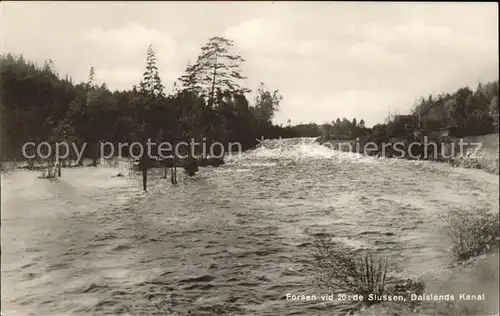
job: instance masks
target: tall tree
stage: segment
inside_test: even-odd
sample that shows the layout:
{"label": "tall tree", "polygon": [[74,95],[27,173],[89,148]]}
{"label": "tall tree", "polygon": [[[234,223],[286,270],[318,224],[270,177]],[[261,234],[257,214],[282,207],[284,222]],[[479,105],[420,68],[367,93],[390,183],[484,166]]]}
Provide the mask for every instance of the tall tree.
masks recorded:
{"label": "tall tree", "polygon": [[183,88],[192,91],[199,93],[206,98],[209,106],[213,105],[217,101],[216,91],[226,92],[227,91],[232,94],[243,94],[251,91],[240,86],[239,82],[247,77],[241,76],[241,65],[245,60],[239,55],[230,53],[230,51],[234,44],[231,40],[221,37],[212,37],[201,49],[201,53],[198,57],[196,62],[187,66],[184,75],[179,78]]}
{"label": "tall tree", "polygon": [[56,70],[54,61],[51,59],[44,61],[44,63],[43,70],[50,73],[55,74],[56,74]]}
{"label": "tall tree", "polygon": [[95,70],[93,66],[90,66],[86,86],[87,94],[86,105],[88,106],[94,102],[97,99],[98,95],[97,87],[94,82],[95,78]]}
{"label": "tall tree", "polygon": [[256,118],[261,124],[268,125],[272,124],[272,119],[274,116],[275,112],[279,110],[280,103],[284,97],[279,93],[279,90],[269,91],[265,84],[261,82],[257,90],[257,95],[255,99],[255,104],[254,108]]}
{"label": "tall tree", "polygon": [[156,64],[157,62],[155,53],[153,49],[152,45],[150,45],[147,51],[146,64],[146,70],[143,74],[142,82],[141,80],[140,85],[140,92],[151,96],[158,97],[164,97],[164,89],[163,85],[159,76],[159,72]]}
{"label": "tall tree", "polygon": [[89,72],[88,75],[88,79],[87,84],[89,87],[93,85],[94,83],[95,75],[95,71],[94,66],[90,66]]}

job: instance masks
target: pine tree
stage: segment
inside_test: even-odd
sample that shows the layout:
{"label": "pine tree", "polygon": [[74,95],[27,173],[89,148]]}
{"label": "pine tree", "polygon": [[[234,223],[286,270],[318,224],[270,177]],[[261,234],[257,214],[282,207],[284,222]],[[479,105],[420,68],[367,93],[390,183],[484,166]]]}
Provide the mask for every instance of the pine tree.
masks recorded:
{"label": "pine tree", "polygon": [[97,96],[96,88],[94,83],[95,75],[95,70],[93,66],[91,66],[89,70],[87,83],[86,84],[87,94],[87,98],[86,105],[88,106],[97,99],[98,95]]}
{"label": "pine tree", "polygon": [[[194,65],[189,62],[186,68],[185,73],[179,80],[180,85],[178,85],[182,88],[179,90],[183,90],[183,89],[196,94],[201,95],[203,94],[203,89],[198,81],[198,76],[199,78],[197,67],[197,65]],[[175,87],[177,87],[177,83],[174,83]]]}
{"label": "pine tree", "polygon": [[200,94],[207,99],[209,106],[213,105],[217,98],[216,91],[227,92],[231,94],[243,94],[251,91],[238,85],[238,81],[245,79],[241,74],[240,66],[245,60],[239,55],[232,55],[229,51],[234,45],[233,41],[227,39],[222,37],[213,37],[201,48],[202,52],[199,56],[195,64],[189,64],[186,69],[184,75],[179,78],[183,88]]}
{"label": "pine tree", "polygon": [[147,51],[146,66],[146,70],[143,74],[143,78],[139,86],[139,92],[156,97],[164,97],[164,88],[160,79],[158,69],[156,65],[156,55],[151,44]]}
{"label": "pine tree", "polygon": [[95,76],[95,70],[93,66],[91,66],[89,70],[88,76],[88,80],[87,83],[88,87],[92,86],[94,82]]}
{"label": "pine tree", "polygon": [[272,124],[272,119],[274,115],[279,109],[280,103],[283,99],[283,96],[279,92],[279,90],[275,90],[272,92],[268,90],[264,83],[261,82],[257,90],[257,95],[255,99],[255,110],[258,118],[262,123],[267,124]]}
{"label": "pine tree", "polygon": [[55,64],[53,60],[51,59],[44,61],[44,63],[43,70],[50,73],[55,74],[56,74]]}

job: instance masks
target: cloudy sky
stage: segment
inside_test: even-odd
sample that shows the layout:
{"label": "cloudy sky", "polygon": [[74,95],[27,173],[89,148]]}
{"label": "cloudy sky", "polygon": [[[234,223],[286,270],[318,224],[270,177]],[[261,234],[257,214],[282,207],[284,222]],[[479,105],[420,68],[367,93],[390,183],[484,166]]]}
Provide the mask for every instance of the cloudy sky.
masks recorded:
{"label": "cloudy sky", "polygon": [[235,51],[246,59],[243,70],[247,77],[246,86],[254,90],[262,80],[270,89],[279,89],[284,97],[276,121],[281,123],[291,119],[292,123],[315,121],[321,123],[340,117],[364,119],[369,126],[383,121],[389,111],[403,113],[407,112],[419,96],[452,91],[466,85],[476,87],[478,82],[498,79],[498,7],[496,3],[429,3],[263,2],[1,2],[1,51],[22,54],[28,59],[41,63],[49,58],[53,60],[60,74],[70,74],[75,81],[85,81],[91,64],[96,68],[96,81],[105,81],[111,89],[127,89],[139,82],[145,65],[145,54],[150,42],[156,51],[161,76],[168,92],[189,61],[195,61],[201,46],[212,36],[224,36],[235,41]]}

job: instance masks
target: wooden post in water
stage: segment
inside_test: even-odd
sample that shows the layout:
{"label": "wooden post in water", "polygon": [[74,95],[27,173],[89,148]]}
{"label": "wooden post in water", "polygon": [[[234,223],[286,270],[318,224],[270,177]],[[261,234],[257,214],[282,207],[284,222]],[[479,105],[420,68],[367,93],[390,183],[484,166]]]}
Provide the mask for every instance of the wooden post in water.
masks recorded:
{"label": "wooden post in water", "polygon": [[176,169],[175,164],[172,168],[171,166],[171,183],[173,184],[177,184]]}
{"label": "wooden post in water", "polygon": [[[176,162],[177,155],[174,149],[173,156],[173,165],[171,168],[171,183],[173,184],[177,184],[176,167]],[[176,148],[176,139],[174,139],[174,148]]]}
{"label": "wooden post in water", "polygon": [[173,168],[174,174],[175,185],[176,183],[177,185],[177,170],[176,166],[177,167],[175,163]]}
{"label": "wooden post in water", "polygon": [[143,190],[146,191],[147,191],[147,181],[148,163],[146,155],[143,155],[141,158],[139,163],[142,171],[143,181]]}
{"label": "wooden post in water", "polygon": [[147,169],[144,165],[142,168],[143,182],[143,190],[146,191],[147,191]]}
{"label": "wooden post in water", "polygon": [[53,178],[55,174],[54,172],[53,157],[54,156],[50,156],[47,160],[47,178]]}

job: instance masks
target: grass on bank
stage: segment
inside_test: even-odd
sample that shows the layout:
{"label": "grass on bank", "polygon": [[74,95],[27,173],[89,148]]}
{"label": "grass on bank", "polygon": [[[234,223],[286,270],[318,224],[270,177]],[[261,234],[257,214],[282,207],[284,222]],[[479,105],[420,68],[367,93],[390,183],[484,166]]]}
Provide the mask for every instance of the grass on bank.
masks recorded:
{"label": "grass on bank", "polygon": [[369,305],[379,301],[367,301],[366,298],[369,294],[381,295],[406,295],[409,293],[422,293],[425,287],[422,282],[410,279],[402,280],[389,276],[390,266],[386,258],[380,258],[368,252],[359,252],[353,251],[333,241],[327,235],[321,234],[313,236],[313,254],[314,260],[313,264],[317,281],[320,285],[336,292],[341,292],[352,295],[357,294],[361,295],[365,298],[364,302]]}
{"label": "grass on bank", "polygon": [[[466,266],[461,264],[461,272],[450,280],[438,283],[430,282],[430,292],[457,293],[486,293],[486,302],[481,301],[473,302],[441,302],[409,304],[400,304],[400,302],[364,301],[365,304],[383,303],[364,311],[381,312],[381,308],[389,313],[377,315],[474,315],[489,314],[498,310],[498,299],[498,282],[493,280],[498,280],[498,254],[500,242],[500,229],[499,213],[497,209],[479,208],[473,208],[468,210],[454,209],[444,214],[444,219],[447,224],[446,231],[451,238],[451,250],[457,261],[461,263],[466,260],[491,252],[495,253],[495,257],[486,257],[488,261],[478,263],[482,266],[472,266],[464,270]],[[316,279],[321,286],[335,292],[342,292],[348,294],[362,294],[365,298],[368,294],[387,295],[407,295],[411,293],[420,294],[424,292],[426,285],[420,280],[403,280],[393,277],[393,267],[386,258],[378,258],[373,253],[354,251],[336,242],[328,234],[315,234],[313,238],[313,263]],[[419,309],[422,313],[417,313]]]}
{"label": "grass on bank", "polygon": [[379,295],[384,294],[386,290],[387,270],[388,266],[386,260],[382,259],[377,259],[368,253],[360,255],[353,253],[343,247],[339,247],[324,235],[315,236],[313,243],[314,247],[314,257],[318,280],[321,284],[333,289],[356,294],[366,295],[371,293]]}

